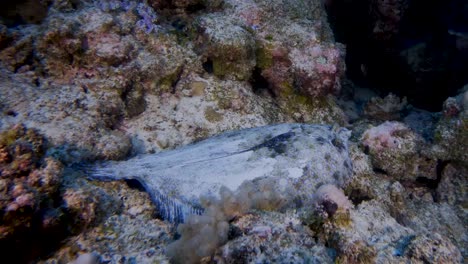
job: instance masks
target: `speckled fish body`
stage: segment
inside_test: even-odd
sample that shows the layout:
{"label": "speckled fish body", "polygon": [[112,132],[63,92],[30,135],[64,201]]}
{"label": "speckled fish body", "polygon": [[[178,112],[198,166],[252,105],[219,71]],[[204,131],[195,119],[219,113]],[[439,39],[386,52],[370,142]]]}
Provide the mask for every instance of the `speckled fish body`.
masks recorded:
{"label": "speckled fish body", "polygon": [[278,177],[290,180],[296,180],[309,185],[313,190],[319,184],[332,183],[339,186],[348,181],[352,173],[351,162],[348,152],[348,146],[349,131],[343,128],[334,129],[330,126],[302,124],[279,124],[224,133],[214,137],[176,149],[154,154],[140,155],[125,161],[113,161],[98,163],[89,168],[87,172],[91,178],[106,180],[133,179],[140,181],[155,203],[162,218],[172,222],[183,222],[189,214],[199,214],[203,211],[199,202],[200,195],[218,197],[220,189],[223,185],[234,192],[245,180],[252,180],[263,177]]}

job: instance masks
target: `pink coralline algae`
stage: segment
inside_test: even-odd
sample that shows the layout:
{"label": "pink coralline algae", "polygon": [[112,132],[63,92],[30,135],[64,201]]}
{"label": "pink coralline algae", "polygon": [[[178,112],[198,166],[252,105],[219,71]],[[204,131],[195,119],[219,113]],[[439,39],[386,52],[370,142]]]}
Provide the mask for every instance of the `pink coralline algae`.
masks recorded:
{"label": "pink coralline algae", "polygon": [[265,58],[259,57],[258,67],[262,68],[262,74],[270,84],[273,91],[276,95],[281,96],[287,95],[291,93],[292,88],[296,89],[302,94],[312,98],[316,98],[330,94],[337,94],[341,88],[340,80],[343,76],[345,70],[344,59],[345,48],[340,44],[324,44],[312,43],[303,47],[274,46],[268,47],[269,44],[264,48]]}
{"label": "pink coralline algae", "polygon": [[[64,220],[68,217],[66,210],[60,206],[60,188],[62,180],[62,164],[52,158],[45,158],[46,142],[44,138],[33,129],[27,129],[22,125],[17,125],[0,134],[0,246],[7,254],[7,259],[11,255],[15,255],[19,263],[25,263],[42,253],[47,248],[57,243],[67,235],[67,225]],[[37,243],[37,239],[44,234],[48,234],[47,243]],[[18,256],[19,252],[29,252],[23,256]]]}
{"label": "pink coralline algae", "polygon": [[363,145],[370,148],[374,151],[379,151],[390,148],[392,149],[397,148],[401,148],[401,143],[402,145],[401,139],[398,135],[398,131],[408,130],[408,128],[401,123],[397,122],[386,122],[378,126],[370,129],[366,131],[363,137]]}
{"label": "pink coralline algae", "polygon": [[429,155],[426,150],[427,143],[423,140],[421,136],[413,131],[401,122],[388,122],[388,121],[378,126],[371,128],[364,132],[362,139],[362,144],[368,151],[374,168],[379,169],[389,175],[398,179],[403,179],[413,181],[420,177],[424,177],[428,179],[436,179],[437,175],[436,171],[437,163],[436,159]]}
{"label": "pink coralline algae", "polygon": [[344,50],[338,45],[323,46],[315,44],[300,50],[296,49],[293,49],[290,56],[296,77],[296,81],[300,86],[303,93],[313,97],[322,96],[331,93],[338,93],[340,89],[340,79],[344,71],[343,61],[342,61]]}

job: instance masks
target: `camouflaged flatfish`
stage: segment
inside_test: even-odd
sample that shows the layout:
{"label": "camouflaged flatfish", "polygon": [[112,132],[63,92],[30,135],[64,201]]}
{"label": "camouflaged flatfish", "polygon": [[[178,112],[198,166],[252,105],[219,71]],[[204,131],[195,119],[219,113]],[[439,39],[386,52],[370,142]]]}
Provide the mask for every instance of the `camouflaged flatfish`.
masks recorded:
{"label": "camouflaged flatfish", "polygon": [[280,124],[229,132],[192,144],[176,149],[153,154],[140,155],[125,161],[111,161],[98,163],[90,166],[86,171],[90,178],[105,180],[137,179],[150,195],[163,219],[173,222],[183,222],[189,214],[200,214],[203,210],[199,201],[200,195],[219,197],[219,190],[223,185],[234,192],[245,180],[252,180],[262,177],[277,177],[295,181],[308,192],[312,192],[321,184],[334,184],[342,187],[352,175],[352,169],[348,151],[348,140],[350,133],[347,129],[321,125],[299,124]]}

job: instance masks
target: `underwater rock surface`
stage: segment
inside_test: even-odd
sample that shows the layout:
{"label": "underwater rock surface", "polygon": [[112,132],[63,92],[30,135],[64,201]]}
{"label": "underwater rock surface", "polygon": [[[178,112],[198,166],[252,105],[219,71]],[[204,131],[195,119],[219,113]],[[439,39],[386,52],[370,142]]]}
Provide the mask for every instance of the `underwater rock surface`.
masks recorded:
{"label": "underwater rock surface", "polygon": [[218,198],[220,189],[224,186],[234,192],[243,182],[265,177],[272,177],[278,180],[276,192],[286,192],[289,186],[294,186],[296,195],[312,193],[321,184],[334,184],[342,187],[352,176],[352,167],[347,148],[350,132],[344,128],[334,130],[332,126],[300,124],[280,124],[230,132],[177,149],[156,154],[140,155],[126,161],[111,161],[99,163],[85,168],[91,178],[108,180],[135,179],[141,182],[156,204],[162,218],[174,222],[183,222],[189,214],[199,214],[203,211],[199,201],[201,196]]}

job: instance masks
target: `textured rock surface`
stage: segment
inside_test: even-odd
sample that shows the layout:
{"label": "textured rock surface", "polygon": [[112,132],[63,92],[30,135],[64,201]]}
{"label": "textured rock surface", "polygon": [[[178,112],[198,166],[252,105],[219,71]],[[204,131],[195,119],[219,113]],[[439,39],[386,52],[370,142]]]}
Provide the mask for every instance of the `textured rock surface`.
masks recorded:
{"label": "textured rock surface", "polygon": [[[0,95],[3,111],[15,114],[3,116],[2,126],[19,122],[36,127],[46,134],[54,144],[76,155],[92,158],[119,159],[128,154],[132,141],[136,152],[149,152],[179,146],[223,131],[288,121],[343,124],[343,115],[331,98],[311,98],[295,92],[296,88],[312,89],[315,85],[304,84],[294,88],[296,70],[283,73],[289,80],[286,96],[274,100],[271,96],[256,95],[254,81],[246,82],[256,66],[262,64],[256,56],[257,42],[278,36],[278,45],[286,45],[286,56],[293,56],[292,47],[297,42],[312,48],[317,45],[320,52],[315,55],[319,65],[339,69],[337,53],[320,11],[310,18],[318,18],[313,24],[299,6],[290,10],[279,1],[271,7],[269,3],[225,3],[225,12],[165,18],[177,20],[191,32],[182,32],[168,24],[157,25],[163,28],[148,34],[137,23],[143,18],[136,9],[126,10],[122,8],[103,10],[85,0],[64,9],[56,2],[41,25],[26,24],[24,29],[6,28],[2,34],[10,45],[0,51],[0,60],[6,71],[2,70]],[[284,9],[291,16],[298,16],[302,22],[293,24],[299,29],[291,39],[283,35],[289,20],[281,24],[283,28],[280,32],[270,24],[277,20],[275,12]],[[244,81],[214,78],[201,65],[208,59],[212,62],[215,76],[221,76],[217,64],[227,65],[226,74],[240,75]],[[250,21],[250,5],[254,5],[263,17],[265,28],[260,32],[252,31]],[[334,90],[341,73],[331,73],[333,80],[312,94],[325,95]],[[301,67],[307,76],[321,82],[320,68]],[[199,30],[201,38],[215,38],[210,47],[194,45]],[[223,28],[218,28],[217,23],[209,23],[210,19],[232,21]],[[260,88],[266,90],[277,86],[273,83]],[[232,62],[222,56],[232,56]],[[308,42],[313,34],[313,43]]]}
{"label": "textured rock surface", "polygon": [[362,143],[368,150],[374,167],[382,170],[386,173],[399,179],[410,179],[414,180],[419,177],[434,180],[438,177],[436,170],[437,164],[436,160],[424,155],[425,142],[419,134],[415,133],[403,124],[398,122],[388,122],[388,121],[376,127],[373,127],[365,131],[362,137]]}
{"label": "textured rock surface", "polygon": [[[391,253],[379,247],[375,248],[375,242],[370,243],[374,248],[374,260],[370,263],[377,262],[396,261],[406,259],[417,262],[425,261],[413,256],[408,246],[416,244],[424,251],[429,250],[430,243],[440,243],[440,247],[435,248],[430,258],[436,259],[440,258],[439,262],[461,263],[462,257],[466,256],[465,250],[467,241],[466,230],[462,223],[466,216],[465,212],[447,203],[447,197],[464,197],[459,195],[466,190],[466,184],[461,184],[456,187],[452,185],[445,190],[448,196],[439,198],[433,188],[439,184],[439,188],[443,188],[441,183],[411,179],[395,181],[393,177],[372,171],[371,161],[361,150],[351,147],[351,155],[353,160],[355,177],[345,190],[357,207],[356,211],[351,211],[351,217],[354,227],[347,229],[331,229],[335,232],[349,232],[355,236],[365,235],[362,241],[376,241],[368,236],[375,232],[385,232],[392,230],[389,234],[380,233],[380,239],[388,239],[386,247],[393,248]],[[451,165],[445,165],[447,172],[441,176],[441,181],[448,185],[450,181],[457,181],[458,176],[448,174],[455,173]],[[351,237],[345,238],[343,242],[348,243],[355,240]],[[372,211],[372,217],[367,216],[363,217],[363,213],[367,214]],[[462,173],[463,169],[458,168],[456,173]],[[425,237],[417,240],[416,237]],[[421,241],[433,241],[428,243]],[[402,232],[399,236],[397,232]]]}
{"label": "textured rock surface", "polygon": [[390,120],[401,120],[401,112],[406,108],[407,104],[406,98],[401,99],[392,94],[388,94],[385,98],[375,97],[370,100],[366,105],[364,110],[364,114],[372,118],[385,121]]}
{"label": "textured rock surface", "polygon": [[333,263],[333,258],[328,249],[322,245],[317,244],[313,236],[313,232],[302,224],[297,215],[291,213],[281,214],[273,213],[248,214],[234,221],[231,226],[232,234],[230,241],[220,248],[216,253],[214,257],[215,260],[220,259],[228,263],[233,263],[237,262],[246,263],[257,263],[266,262],[270,263],[281,262],[286,259],[294,263]]}
{"label": "textured rock surface", "polygon": [[463,163],[466,165],[468,161],[468,113],[468,87],[465,87],[462,92],[456,98],[448,98],[444,104],[443,112],[443,116],[439,121],[436,126],[434,134],[434,139],[437,144],[433,149],[437,156],[444,160],[455,160]]}
{"label": "textured rock surface", "polygon": [[85,254],[91,254],[101,262],[116,263],[152,263],[156,262],[169,263],[164,254],[165,247],[172,239],[173,234],[171,225],[154,218],[154,207],[149,198],[148,194],[118,183],[98,183],[91,185],[85,181],[73,179],[74,189],[82,192],[88,190],[94,193],[100,205],[97,211],[98,216],[93,224],[81,232],[69,238],[64,245],[46,260],[38,263],[52,263],[61,262],[70,263]]}
{"label": "textured rock surface", "polygon": [[[35,130],[26,128],[22,125],[16,125],[0,134],[0,228],[1,232],[0,245],[5,258],[14,259],[20,263],[28,263],[45,254],[49,253],[58,246],[63,239],[70,235],[75,234],[92,225],[103,213],[103,207],[107,206],[107,210],[113,210],[99,192],[91,192],[89,188],[75,188],[76,183],[72,183],[64,171],[61,163],[50,157],[46,157],[47,143],[44,137]],[[19,252],[29,252],[23,255]]]}
{"label": "textured rock surface", "polygon": [[[67,228],[63,218],[64,211],[60,207],[59,188],[61,183],[62,165],[54,159],[43,157],[46,146],[45,139],[35,131],[18,125],[0,134],[0,234],[0,246],[7,256],[12,256],[14,251],[18,254],[18,248],[24,248],[30,251],[35,250],[40,252],[46,250],[50,243],[44,243],[42,247],[36,245],[32,241],[44,234],[50,233],[52,246],[66,236],[59,234]],[[18,256],[18,260],[23,262],[34,256]]]}

